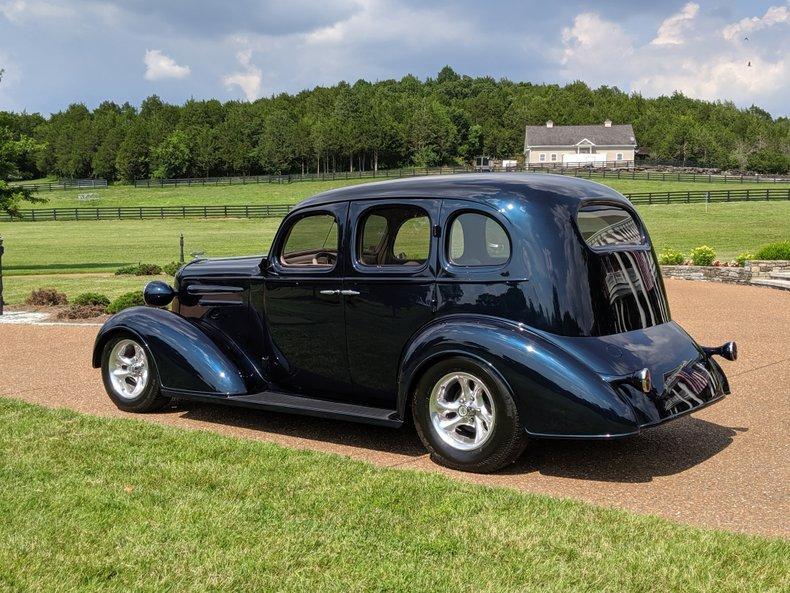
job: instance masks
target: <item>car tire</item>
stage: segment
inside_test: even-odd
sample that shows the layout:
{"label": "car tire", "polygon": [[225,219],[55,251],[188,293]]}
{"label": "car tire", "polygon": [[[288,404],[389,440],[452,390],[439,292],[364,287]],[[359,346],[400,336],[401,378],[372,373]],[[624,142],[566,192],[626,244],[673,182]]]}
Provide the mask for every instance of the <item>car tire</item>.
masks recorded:
{"label": "car tire", "polygon": [[155,363],[149,351],[136,336],[127,333],[117,334],[107,341],[102,351],[101,370],[105,389],[112,400],[119,409],[130,412],[150,412],[162,409],[170,402],[170,398],[162,395]]}
{"label": "car tire", "polygon": [[510,392],[498,376],[483,365],[463,357],[454,357],[438,362],[425,372],[418,383],[412,402],[412,414],[419,437],[436,463],[454,469],[477,473],[493,472],[515,462],[525,449],[528,438],[522,427],[517,408]]}

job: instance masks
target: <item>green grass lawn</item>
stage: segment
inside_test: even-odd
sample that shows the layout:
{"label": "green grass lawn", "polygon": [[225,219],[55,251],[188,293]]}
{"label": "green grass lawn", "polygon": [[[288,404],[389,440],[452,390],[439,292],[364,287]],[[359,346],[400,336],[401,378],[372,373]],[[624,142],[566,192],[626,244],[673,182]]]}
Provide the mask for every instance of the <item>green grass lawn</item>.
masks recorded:
{"label": "green grass lawn", "polygon": [[[39,197],[46,198],[49,202],[24,206],[38,208],[73,207],[165,206],[198,205],[290,204],[329,189],[373,181],[366,180],[342,180],[322,182],[297,182],[289,184],[257,184],[226,186],[200,186],[169,188],[137,188],[127,185],[116,185],[103,189],[65,190],[39,193]],[[624,193],[681,191],[692,190],[702,191],[713,190],[759,188],[790,188],[790,184],[755,183],[739,184],[613,180],[596,180]],[[99,199],[88,201],[77,200],[77,195],[87,193],[95,194]]]}
{"label": "green grass lawn", "polygon": [[[178,259],[179,234],[184,232],[187,256],[192,251],[204,251],[208,257],[267,253],[280,219],[171,219],[173,220],[52,222],[40,223],[0,223],[0,233],[5,239],[6,253],[3,259],[7,303],[17,303],[34,288],[44,285],[61,285],[69,296],[91,288],[97,281],[108,294],[117,294],[131,287],[142,286],[147,279],[73,276],[69,278],[55,279],[49,275],[60,274],[111,273],[124,264],[141,262],[163,264]],[[638,206],[657,250],[669,248],[689,253],[692,248],[704,244],[714,247],[720,260],[728,260],[743,252],[754,251],[764,243],[790,238],[790,202],[711,203],[706,210],[705,204]],[[32,275],[48,275],[44,278],[36,278]],[[21,280],[20,275],[31,276]]]}
{"label": "green grass lawn", "polygon": [[787,541],[689,527],[654,518],[570,501],[459,482],[437,474],[379,468],[333,455],[287,449],[276,445],[166,427],[141,421],[100,419],[63,410],[51,410],[0,398],[0,590],[81,592],[242,591],[348,592],[365,591],[552,591],[695,591],[726,592],[787,591],[790,547]]}
{"label": "green grass lawn", "polygon": [[108,273],[89,273],[81,274],[16,275],[4,277],[4,301],[9,304],[22,304],[33,290],[45,287],[54,288],[66,294],[70,299],[83,292],[97,292],[105,295],[112,300],[125,293],[135,290],[142,290],[146,283],[153,280],[162,280],[171,284],[174,278],[166,275],[141,277],[137,276],[118,276]]}

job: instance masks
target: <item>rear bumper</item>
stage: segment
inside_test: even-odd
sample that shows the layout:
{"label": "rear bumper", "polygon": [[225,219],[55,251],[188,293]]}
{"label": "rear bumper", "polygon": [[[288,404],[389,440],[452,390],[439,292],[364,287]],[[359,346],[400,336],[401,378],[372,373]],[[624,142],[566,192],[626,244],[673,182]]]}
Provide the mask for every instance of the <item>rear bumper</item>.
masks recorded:
{"label": "rear bumper", "polygon": [[707,407],[718,402],[730,393],[728,381],[718,364],[713,360],[703,355],[694,361],[681,364],[675,369],[666,372],[660,379],[659,386],[650,393],[646,394],[629,385],[621,385],[616,388],[617,397],[628,403],[634,415],[633,430],[600,434],[539,434],[527,432],[533,438],[546,438],[596,440],[607,440],[631,437],[639,434],[643,431],[674,420]]}

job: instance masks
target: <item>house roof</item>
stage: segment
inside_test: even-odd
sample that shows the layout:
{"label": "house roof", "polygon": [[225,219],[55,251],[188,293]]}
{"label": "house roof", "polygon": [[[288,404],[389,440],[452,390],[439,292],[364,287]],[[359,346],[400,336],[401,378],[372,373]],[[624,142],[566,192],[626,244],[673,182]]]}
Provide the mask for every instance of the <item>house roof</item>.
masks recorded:
{"label": "house roof", "polygon": [[634,132],[631,124],[605,126],[601,124],[597,125],[582,125],[545,127],[545,125],[539,126],[526,126],[525,147],[536,146],[574,146],[582,140],[587,139],[596,145],[636,145]]}

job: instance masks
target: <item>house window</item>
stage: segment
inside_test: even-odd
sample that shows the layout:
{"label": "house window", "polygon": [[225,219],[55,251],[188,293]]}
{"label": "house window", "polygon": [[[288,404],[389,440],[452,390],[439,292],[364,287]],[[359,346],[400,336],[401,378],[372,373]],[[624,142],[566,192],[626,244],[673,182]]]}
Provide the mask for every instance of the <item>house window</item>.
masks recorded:
{"label": "house window", "polygon": [[619,152],[621,153],[616,153],[616,160],[619,161],[623,160],[623,153]]}
{"label": "house window", "polygon": [[556,153],[552,153],[551,156],[551,160],[552,162],[556,162],[557,160],[557,155]]}
{"label": "house window", "polygon": [[546,154],[544,153],[540,153],[539,156],[539,161],[541,162],[545,162],[546,160]]}

